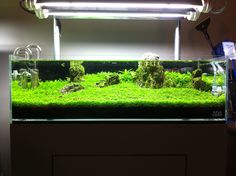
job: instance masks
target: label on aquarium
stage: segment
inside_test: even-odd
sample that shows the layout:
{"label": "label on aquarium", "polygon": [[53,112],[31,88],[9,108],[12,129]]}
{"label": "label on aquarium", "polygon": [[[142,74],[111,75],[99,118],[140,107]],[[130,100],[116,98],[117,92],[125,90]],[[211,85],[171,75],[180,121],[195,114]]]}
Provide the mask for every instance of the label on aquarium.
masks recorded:
{"label": "label on aquarium", "polygon": [[213,111],[212,113],[212,117],[216,118],[221,117],[223,117],[223,115],[222,111]]}

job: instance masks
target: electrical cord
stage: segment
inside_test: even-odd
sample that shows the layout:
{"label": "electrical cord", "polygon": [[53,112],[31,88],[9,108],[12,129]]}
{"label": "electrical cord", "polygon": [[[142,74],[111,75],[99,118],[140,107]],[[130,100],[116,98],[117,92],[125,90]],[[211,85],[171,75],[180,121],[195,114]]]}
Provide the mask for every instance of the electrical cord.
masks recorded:
{"label": "electrical cord", "polygon": [[28,10],[24,5],[24,1],[26,0],[20,0],[19,4],[22,9],[26,12],[30,13],[31,14],[35,14],[35,12],[33,11]]}
{"label": "electrical cord", "polygon": [[[219,14],[223,12],[224,12],[224,11],[228,4],[228,0],[224,0],[224,5],[220,8],[215,8],[213,7],[211,11],[212,14]],[[214,2],[219,0],[212,0],[212,3],[214,7]]]}

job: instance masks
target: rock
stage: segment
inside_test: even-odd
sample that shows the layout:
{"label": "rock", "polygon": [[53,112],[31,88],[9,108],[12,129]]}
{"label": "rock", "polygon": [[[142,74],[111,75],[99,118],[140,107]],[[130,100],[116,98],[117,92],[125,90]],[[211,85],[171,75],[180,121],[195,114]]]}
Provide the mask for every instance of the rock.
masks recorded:
{"label": "rock", "polygon": [[31,78],[31,88],[35,88],[39,86],[39,73],[38,69],[32,69],[30,70]]}
{"label": "rock", "polygon": [[116,84],[119,84],[120,82],[119,75],[117,73],[113,73],[108,75],[105,77],[105,80],[101,80],[100,82],[96,83],[96,87],[97,86],[101,88]]}
{"label": "rock", "polygon": [[193,78],[198,78],[202,77],[202,72],[203,74],[202,69],[199,68],[193,71]]}
{"label": "rock", "polygon": [[33,88],[31,89],[38,87],[39,85],[39,81],[40,81],[39,77],[39,73],[38,69],[27,69],[29,70],[25,69],[21,68],[20,70],[19,68],[19,74],[17,70],[14,70],[13,74],[12,72],[13,78],[13,80],[16,79],[18,80],[18,85],[22,87],[24,89],[28,89]]}
{"label": "rock", "polygon": [[11,73],[12,77],[12,80],[17,80],[19,78],[20,74],[19,75],[18,70],[13,70],[12,75]]}
{"label": "rock", "polygon": [[97,86],[101,88],[108,86],[105,80],[102,80],[98,82],[97,81],[96,86]]}
{"label": "rock", "polygon": [[70,64],[70,70],[69,68],[70,76],[70,81],[73,82],[78,82],[82,81],[82,79],[85,73],[85,70],[83,66],[82,67],[82,62],[80,61],[71,61]]}
{"label": "rock", "polygon": [[25,69],[20,69],[19,85],[20,86],[24,89],[28,89],[29,87],[28,83],[30,82],[31,78],[31,74]]}
{"label": "rock", "polygon": [[159,60],[159,56],[155,54],[145,54],[144,56],[144,60],[140,61],[139,64],[138,68],[135,75],[136,75],[135,79],[137,83],[140,87],[153,88],[159,88],[163,87],[164,79],[164,69]]}
{"label": "rock", "polygon": [[107,76],[105,82],[106,80],[107,85],[111,85],[118,84],[120,83],[119,76],[117,73],[112,73],[111,75]]}
{"label": "rock", "polygon": [[191,67],[184,67],[180,69],[180,73],[186,73],[191,72],[189,73],[193,72],[193,68]]}
{"label": "rock", "polygon": [[201,79],[203,78],[194,78],[193,81],[193,87],[196,89],[203,91],[207,91],[211,90],[211,85],[207,84],[206,82]]}
{"label": "rock", "polygon": [[64,94],[74,92],[79,91],[85,88],[81,85],[77,83],[72,83],[74,84],[67,85],[63,87],[60,91],[63,95]]}
{"label": "rock", "polygon": [[151,61],[159,60],[159,55],[158,55],[154,53],[146,53],[142,56],[142,60],[146,60],[146,61],[150,60]]}

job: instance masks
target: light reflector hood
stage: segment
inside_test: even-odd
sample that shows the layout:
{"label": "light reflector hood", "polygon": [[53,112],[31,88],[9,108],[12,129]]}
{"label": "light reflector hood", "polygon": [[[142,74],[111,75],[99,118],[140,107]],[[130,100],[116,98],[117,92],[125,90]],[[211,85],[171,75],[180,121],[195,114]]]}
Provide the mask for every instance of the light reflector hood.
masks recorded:
{"label": "light reflector hood", "polygon": [[95,0],[33,0],[25,0],[25,7],[29,10],[34,11],[38,18],[46,18],[50,16],[54,16],[57,18],[73,18],[86,19],[90,18],[95,19],[155,19],[181,19],[186,18],[190,20],[196,20],[205,7],[204,1],[200,0],[136,0],[129,0],[127,3],[127,0],[101,0],[103,1]]}

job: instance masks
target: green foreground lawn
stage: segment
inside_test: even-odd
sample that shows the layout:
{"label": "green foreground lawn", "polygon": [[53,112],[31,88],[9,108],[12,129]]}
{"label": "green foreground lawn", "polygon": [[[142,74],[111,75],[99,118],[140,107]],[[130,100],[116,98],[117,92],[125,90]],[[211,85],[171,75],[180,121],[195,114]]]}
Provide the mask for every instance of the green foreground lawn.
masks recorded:
{"label": "green foreground lawn", "polygon": [[64,107],[69,106],[87,106],[91,107],[96,106],[113,106],[117,107],[121,106],[124,107],[137,106],[141,107],[150,106],[173,106],[180,107],[178,106],[191,107],[195,106],[202,107],[207,106],[211,107],[220,106],[224,106],[225,102],[225,94],[218,97],[211,94],[211,92],[202,92],[198,90],[189,88],[168,88],[154,89],[142,88],[138,87],[135,83],[131,82],[123,82],[119,84],[110,86],[103,88],[96,87],[95,83],[100,81],[100,80],[104,79],[104,75],[102,73],[96,74],[85,75],[84,80],[81,84],[86,88],[77,92],[65,94],[60,93],[60,90],[69,83],[66,81],[51,81],[41,82],[39,87],[32,89],[23,89],[19,86],[17,81],[12,81],[12,105],[20,107],[26,106],[31,107],[39,107],[62,106]]}

